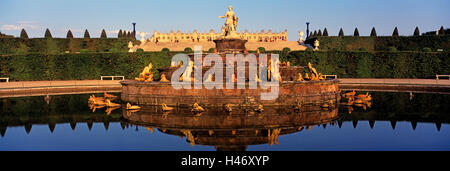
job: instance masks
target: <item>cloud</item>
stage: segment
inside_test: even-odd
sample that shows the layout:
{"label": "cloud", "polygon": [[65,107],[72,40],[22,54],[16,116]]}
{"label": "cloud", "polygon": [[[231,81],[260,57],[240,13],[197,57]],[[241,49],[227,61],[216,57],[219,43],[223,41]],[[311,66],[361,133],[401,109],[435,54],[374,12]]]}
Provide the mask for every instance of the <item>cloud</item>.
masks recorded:
{"label": "cloud", "polygon": [[108,34],[118,34],[119,32],[119,30],[114,30],[110,31],[107,31]]}
{"label": "cloud", "polygon": [[0,29],[3,30],[12,31],[17,30],[21,30],[22,28],[22,27],[14,25],[6,24],[5,24],[1,26]]}
{"label": "cloud", "polygon": [[18,21],[17,24],[5,24],[0,27],[1,30],[13,31],[20,30],[23,28],[27,30],[38,30],[43,28],[35,23],[37,22],[27,21]]}

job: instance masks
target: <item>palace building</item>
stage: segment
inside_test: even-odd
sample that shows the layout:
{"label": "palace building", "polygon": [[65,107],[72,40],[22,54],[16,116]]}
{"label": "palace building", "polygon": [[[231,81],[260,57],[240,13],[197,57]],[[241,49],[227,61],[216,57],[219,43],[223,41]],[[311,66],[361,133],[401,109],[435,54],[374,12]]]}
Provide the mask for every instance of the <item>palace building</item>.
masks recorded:
{"label": "palace building", "polygon": [[[147,40],[154,43],[161,42],[171,42],[175,43],[182,42],[211,42],[216,39],[223,35],[221,33],[217,33],[211,29],[209,33],[198,33],[196,29],[191,33],[183,33],[179,30],[175,33],[173,30],[168,33],[161,33],[154,31],[153,35]],[[260,33],[249,33],[247,29],[244,33],[237,33],[241,38],[250,42],[278,42],[287,41],[287,30],[277,33],[272,32],[272,30],[268,30],[267,34],[263,29]]]}

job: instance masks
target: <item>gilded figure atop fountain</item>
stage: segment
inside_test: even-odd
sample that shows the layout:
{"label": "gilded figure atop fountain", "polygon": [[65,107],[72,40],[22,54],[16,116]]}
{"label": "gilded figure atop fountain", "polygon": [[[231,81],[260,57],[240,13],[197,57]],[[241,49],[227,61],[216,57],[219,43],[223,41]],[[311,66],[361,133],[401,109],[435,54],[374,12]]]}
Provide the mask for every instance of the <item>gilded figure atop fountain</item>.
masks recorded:
{"label": "gilded figure atop fountain", "polygon": [[237,30],[238,18],[235,14],[232,6],[229,6],[229,12],[228,10],[224,16],[220,16],[217,18],[226,18],[225,26],[225,30],[224,37],[227,38],[239,38],[238,33],[237,35]]}

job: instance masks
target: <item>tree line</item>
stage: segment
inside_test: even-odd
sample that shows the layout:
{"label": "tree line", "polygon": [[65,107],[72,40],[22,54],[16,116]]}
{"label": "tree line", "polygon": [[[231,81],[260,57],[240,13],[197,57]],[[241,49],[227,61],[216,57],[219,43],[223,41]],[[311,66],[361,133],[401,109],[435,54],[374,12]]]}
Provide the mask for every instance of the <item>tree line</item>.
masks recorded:
{"label": "tree line", "polygon": [[[119,30],[117,38],[124,38],[131,39],[135,39],[133,32],[129,31],[125,31]],[[28,39],[29,38],[27,33],[25,29],[22,29],[20,34],[20,38],[24,39]],[[53,37],[49,29],[47,28],[44,35],[44,38],[53,38]],[[90,35],[89,31],[86,29],[84,33],[84,38],[88,39],[91,38]],[[101,32],[101,34],[100,38],[108,38],[106,32],[104,28]],[[67,33],[66,38],[74,38],[72,31],[69,29]]]}
{"label": "tree line", "polygon": [[[315,31],[310,33],[309,37],[328,37],[329,35],[326,27],[323,32],[322,32],[320,28],[318,31],[316,29]],[[434,35],[446,35],[449,29],[445,30],[443,26],[441,26],[440,30],[436,33],[436,31],[432,32],[433,34],[434,33]],[[393,37],[397,37],[399,36],[399,32],[397,27],[396,26],[392,34]],[[373,27],[370,34],[371,37],[377,37],[377,35],[375,27]],[[358,28],[355,28],[353,35],[354,37],[358,37],[360,36]],[[418,27],[416,27],[413,34],[415,36],[420,36],[420,32]],[[344,37],[344,32],[342,28],[340,28],[338,35],[338,37]],[[428,32],[421,35],[432,35],[432,34],[428,34],[431,33],[431,32],[430,32]]]}

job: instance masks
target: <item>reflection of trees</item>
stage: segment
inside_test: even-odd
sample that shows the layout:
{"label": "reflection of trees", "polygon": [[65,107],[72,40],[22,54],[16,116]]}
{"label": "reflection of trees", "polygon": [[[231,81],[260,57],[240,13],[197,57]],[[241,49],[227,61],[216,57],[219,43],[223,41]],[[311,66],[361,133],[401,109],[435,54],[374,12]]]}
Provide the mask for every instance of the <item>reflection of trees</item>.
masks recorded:
{"label": "reflection of trees", "polygon": [[51,100],[49,105],[44,99],[45,96],[10,98],[0,100],[0,104],[2,107],[2,115],[0,115],[0,131],[3,137],[8,126],[24,126],[27,133],[31,131],[33,124],[48,124],[50,132],[54,131],[57,123],[69,123],[72,129],[76,128],[77,123],[82,122],[86,122],[90,131],[94,122],[103,122],[106,130],[109,126],[110,121],[119,121],[121,117],[121,110],[112,110],[110,115],[106,115],[104,110],[97,109],[94,113],[91,113],[87,100],[89,96],[88,94],[84,95],[73,95],[51,96]]}

